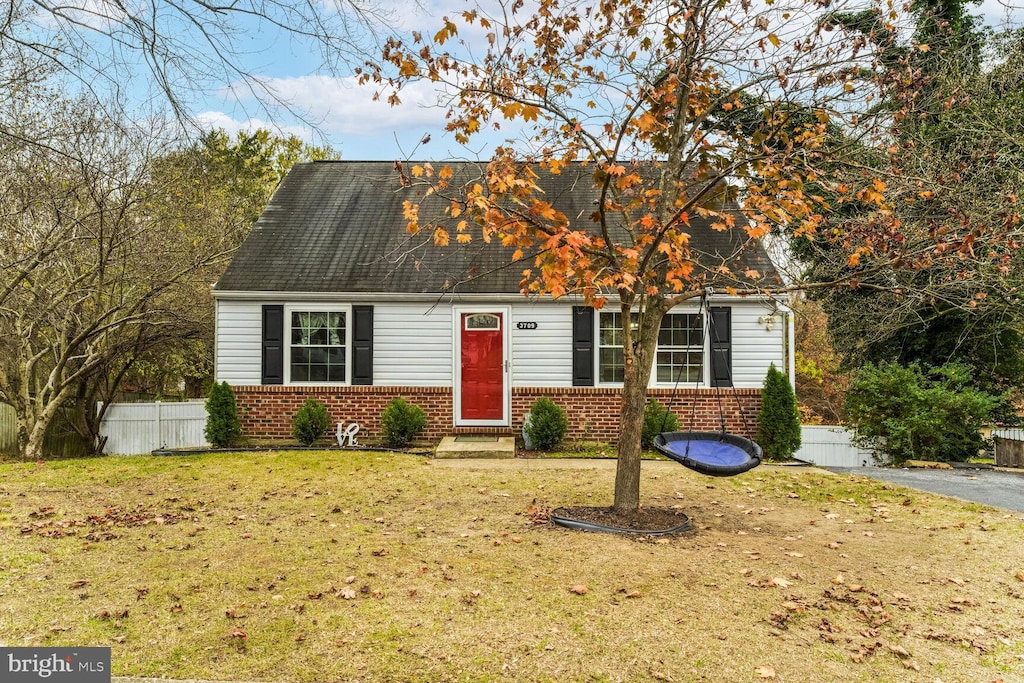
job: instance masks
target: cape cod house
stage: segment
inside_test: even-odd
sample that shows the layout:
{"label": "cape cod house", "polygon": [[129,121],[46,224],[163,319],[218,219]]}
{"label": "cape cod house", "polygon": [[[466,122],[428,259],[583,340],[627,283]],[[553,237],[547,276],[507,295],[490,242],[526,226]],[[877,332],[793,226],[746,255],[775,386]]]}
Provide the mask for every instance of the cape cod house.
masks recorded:
{"label": "cape cod house", "polygon": [[[432,441],[451,434],[518,434],[530,405],[542,395],[552,399],[568,412],[571,438],[613,442],[617,437],[623,354],[617,347],[623,320],[614,304],[597,311],[572,298],[525,298],[520,292],[521,266],[509,267],[510,251],[493,242],[435,247],[428,236],[409,238],[402,201],[415,198],[413,189],[403,186],[392,162],[338,162],[299,163],[292,169],[214,289],[216,312],[216,378],[234,385],[243,432],[252,439],[289,440],[292,416],[308,396],[326,403],[333,422],[359,422],[363,438],[378,435],[380,412],[398,395],[426,410],[429,425],[421,437]],[[755,428],[762,384],[770,363],[791,370],[792,324],[785,306],[767,296],[736,297],[721,293],[672,310],[665,318],[649,395],[670,406],[684,428],[718,430],[721,411],[731,432],[748,435]],[[691,247],[713,258],[739,253],[739,264],[776,283],[777,274],[760,244],[743,248],[732,231],[718,232],[696,219],[691,229]],[[571,217],[590,215],[597,199],[588,168],[573,167],[542,181],[549,202]],[[420,216],[429,217],[430,199],[424,202]]]}

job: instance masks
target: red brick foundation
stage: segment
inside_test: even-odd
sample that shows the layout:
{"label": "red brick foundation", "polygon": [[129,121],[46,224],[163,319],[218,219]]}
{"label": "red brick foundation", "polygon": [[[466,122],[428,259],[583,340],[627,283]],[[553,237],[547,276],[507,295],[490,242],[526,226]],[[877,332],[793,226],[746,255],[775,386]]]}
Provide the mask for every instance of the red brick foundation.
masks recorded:
{"label": "red brick foundation", "polygon": [[[534,401],[543,396],[550,398],[566,411],[570,426],[568,439],[614,443],[618,435],[620,407],[620,390],[613,388],[574,387],[570,388],[521,388],[512,390],[512,428],[454,427],[452,389],[448,387],[336,387],[236,386],[235,391],[243,435],[258,441],[292,441],[291,428],[293,416],[308,396],[325,403],[332,422],[359,422],[361,429],[358,438],[370,444],[379,437],[380,415],[392,398],[399,396],[422,408],[427,415],[428,425],[419,436],[420,441],[433,443],[451,434],[487,434],[520,435],[525,414]],[[761,404],[759,388],[745,389],[649,389],[647,393],[678,416],[681,430],[718,431],[720,427],[720,403],[728,432],[753,437]]]}

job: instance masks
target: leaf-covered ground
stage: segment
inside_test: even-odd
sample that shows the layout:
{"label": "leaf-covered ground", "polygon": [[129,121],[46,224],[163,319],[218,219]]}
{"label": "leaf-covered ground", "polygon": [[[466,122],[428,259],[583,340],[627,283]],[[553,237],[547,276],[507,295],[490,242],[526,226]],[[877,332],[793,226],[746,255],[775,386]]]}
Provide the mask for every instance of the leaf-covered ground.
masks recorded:
{"label": "leaf-covered ground", "polygon": [[286,452],[167,458],[120,458],[0,465],[0,643],[7,645],[110,645],[115,675],[270,681],[922,681],[1021,681],[1024,675],[1024,521],[1020,515],[812,469],[761,467],[740,477],[710,480],[671,463],[644,462],[642,484],[646,505],[679,508],[693,520],[695,530],[681,537],[643,541],[611,535],[573,532],[539,523],[546,507],[610,504],[613,461],[432,462],[412,455]]}

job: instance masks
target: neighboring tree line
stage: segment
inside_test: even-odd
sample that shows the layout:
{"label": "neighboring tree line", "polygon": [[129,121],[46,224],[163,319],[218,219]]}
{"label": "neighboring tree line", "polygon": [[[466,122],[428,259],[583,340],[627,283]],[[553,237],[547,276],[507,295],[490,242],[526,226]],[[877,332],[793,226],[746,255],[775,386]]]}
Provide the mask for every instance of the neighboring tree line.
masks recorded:
{"label": "neighboring tree line", "polygon": [[[813,290],[798,306],[797,388],[805,418],[831,423],[842,421],[857,429],[861,442],[897,463],[907,459],[964,460],[977,454],[983,443],[978,429],[987,422],[1015,423],[1024,393],[1024,307],[1021,300],[1024,271],[1019,260],[1021,217],[1019,193],[1024,184],[1024,32],[983,30],[970,14],[971,2],[918,0],[911,5],[916,27],[911,46],[889,45],[881,62],[889,83],[875,110],[892,112],[895,123],[887,148],[871,147],[836,130],[828,143],[851,152],[833,171],[840,180],[874,169],[894,169],[887,179],[892,212],[906,229],[895,242],[877,242],[866,249],[849,249],[826,240],[788,237],[809,281],[824,282],[852,275],[854,287]],[[831,189],[835,223],[863,219],[865,209],[858,200]],[[878,35],[884,17],[866,12],[833,17],[835,22],[868,35]],[[961,239],[950,260],[933,242],[934,235],[959,235]],[[893,268],[878,256],[896,251],[913,267]]]}
{"label": "neighboring tree line", "polygon": [[0,80],[8,85],[0,97],[0,228],[0,400],[16,408],[18,448],[25,459],[41,458],[44,433],[59,415],[100,452],[98,401],[105,405],[127,384],[155,394],[201,395],[212,376],[213,307],[209,289],[257,218],[282,177],[295,161],[327,157],[332,152],[263,131],[231,137],[217,130],[184,144],[176,131],[114,117],[88,97],[67,100],[46,64],[26,58],[0,64]]}

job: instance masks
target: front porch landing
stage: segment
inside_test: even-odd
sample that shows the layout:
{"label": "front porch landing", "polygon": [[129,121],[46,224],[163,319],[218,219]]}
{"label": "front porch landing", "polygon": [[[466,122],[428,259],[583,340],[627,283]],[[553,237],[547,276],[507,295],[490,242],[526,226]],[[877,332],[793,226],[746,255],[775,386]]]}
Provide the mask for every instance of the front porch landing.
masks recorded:
{"label": "front porch landing", "polygon": [[461,435],[444,437],[435,449],[434,458],[515,458],[515,438],[510,436],[480,436]]}

